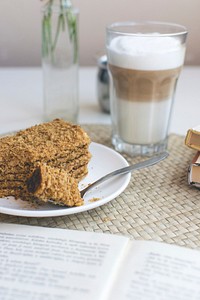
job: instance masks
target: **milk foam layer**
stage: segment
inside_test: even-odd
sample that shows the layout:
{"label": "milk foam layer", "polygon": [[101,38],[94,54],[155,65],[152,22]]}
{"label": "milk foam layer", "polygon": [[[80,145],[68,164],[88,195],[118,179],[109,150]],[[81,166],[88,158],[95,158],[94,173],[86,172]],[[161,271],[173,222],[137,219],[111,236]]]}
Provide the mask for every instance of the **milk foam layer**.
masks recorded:
{"label": "milk foam layer", "polygon": [[164,36],[165,37],[158,37],[153,35],[151,36],[119,36],[112,39],[109,46],[107,48],[108,60],[110,64],[124,68],[139,70],[160,70],[176,68],[183,65],[185,52],[185,46],[181,44],[177,38]]}

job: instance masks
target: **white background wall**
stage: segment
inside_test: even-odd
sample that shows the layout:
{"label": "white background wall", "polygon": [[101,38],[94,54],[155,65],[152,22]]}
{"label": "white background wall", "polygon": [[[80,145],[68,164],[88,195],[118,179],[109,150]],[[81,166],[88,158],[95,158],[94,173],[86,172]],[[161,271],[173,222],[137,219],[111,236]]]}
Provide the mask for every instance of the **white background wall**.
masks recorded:
{"label": "white background wall", "polygon": [[[74,0],[73,4],[79,9],[80,13],[79,33],[80,37],[80,61],[81,65],[92,65],[96,64],[96,57],[103,53],[105,49],[104,45],[105,41],[105,26],[115,21],[125,21],[130,20],[137,21],[146,20],[163,21],[179,23],[186,26],[189,32],[187,43],[187,47],[186,64],[193,65],[200,65],[200,0]],[[0,67],[15,66],[37,66],[41,64],[41,10],[42,4],[40,0],[0,0]]]}

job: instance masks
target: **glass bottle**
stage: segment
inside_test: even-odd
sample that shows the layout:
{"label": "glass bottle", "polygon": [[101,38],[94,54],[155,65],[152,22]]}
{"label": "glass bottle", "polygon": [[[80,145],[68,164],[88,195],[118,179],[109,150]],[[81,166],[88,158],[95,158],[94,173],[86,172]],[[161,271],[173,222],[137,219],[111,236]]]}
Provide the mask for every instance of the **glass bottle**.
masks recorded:
{"label": "glass bottle", "polygon": [[71,3],[67,0],[49,0],[42,10],[43,14],[42,19],[42,58],[43,78],[44,100],[44,120],[48,121],[59,118],[75,123],[77,122],[79,105],[78,98],[78,69],[79,65],[78,60],[78,11],[72,7]]}

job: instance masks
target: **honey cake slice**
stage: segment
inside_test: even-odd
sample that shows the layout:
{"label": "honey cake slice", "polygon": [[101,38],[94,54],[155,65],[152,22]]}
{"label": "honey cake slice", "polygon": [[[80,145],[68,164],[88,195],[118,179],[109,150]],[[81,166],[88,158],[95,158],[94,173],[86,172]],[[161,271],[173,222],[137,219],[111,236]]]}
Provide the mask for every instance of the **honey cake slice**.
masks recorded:
{"label": "honey cake slice", "polygon": [[89,150],[90,139],[86,132],[79,126],[57,119],[54,121],[37,125],[20,131],[12,136],[5,137],[0,139],[0,197],[3,197],[11,195],[15,197],[15,198],[28,199],[29,193],[26,186],[26,182],[30,175],[39,163],[44,163],[54,168],[58,168],[69,172],[70,176],[74,177],[79,181],[87,175],[88,171],[87,167],[91,157]]}

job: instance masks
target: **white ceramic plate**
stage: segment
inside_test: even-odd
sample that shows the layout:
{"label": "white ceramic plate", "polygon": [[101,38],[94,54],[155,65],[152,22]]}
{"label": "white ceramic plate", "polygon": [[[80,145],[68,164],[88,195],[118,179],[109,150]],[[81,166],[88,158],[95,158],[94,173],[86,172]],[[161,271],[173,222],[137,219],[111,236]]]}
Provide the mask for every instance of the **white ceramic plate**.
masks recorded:
{"label": "white ceramic plate", "polygon": [[[121,193],[122,193],[127,186],[129,182],[131,177],[130,173],[119,176],[116,176],[106,181],[97,187],[88,191],[84,198],[84,205],[82,206],[69,208],[56,206],[51,204],[46,204],[38,206],[35,206],[31,203],[21,200],[17,200],[12,197],[0,198],[0,213],[8,214],[13,215],[31,217],[45,217],[66,215],[73,214],[89,210],[105,204],[115,198]],[[88,167],[89,172],[85,179],[80,182],[79,187],[81,189],[85,187],[89,184],[106,174],[116,169],[128,166],[128,162],[118,153],[110,148],[100,144],[95,143],[91,143],[90,150],[92,157]]]}

